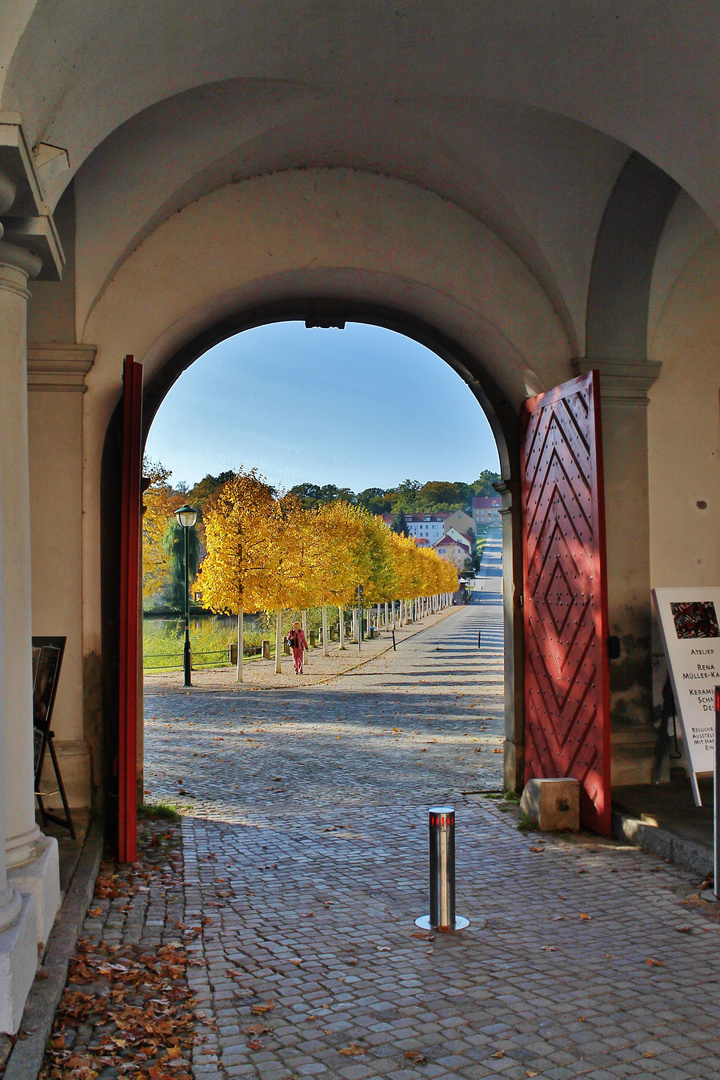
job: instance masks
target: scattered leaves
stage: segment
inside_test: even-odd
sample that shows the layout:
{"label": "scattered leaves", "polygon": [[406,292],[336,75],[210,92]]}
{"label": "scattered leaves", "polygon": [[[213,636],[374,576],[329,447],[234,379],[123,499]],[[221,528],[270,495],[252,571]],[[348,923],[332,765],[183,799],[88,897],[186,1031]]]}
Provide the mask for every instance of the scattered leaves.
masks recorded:
{"label": "scattered leaves", "polygon": [[348,1047],[339,1049],[340,1054],[348,1056],[357,1056],[365,1054],[367,1052],[367,1048],[361,1046],[356,1044],[350,1044]]}
{"label": "scattered leaves", "polygon": [[[112,944],[96,933],[78,940],[70,965],[68,982],[57,1011],[39,1080],[93,1080],[113,1069],[118,1076],[131,1075],[141,1080],[191,1080],[189,1061],[199,1037],[196,1032],[199,1023],[210,1023],[197,1011],[186,977],[189,962],[184,943],[195,939],[196,933],[179,923],[177,941],[165,944],[134,943]],[[123,914],[135,909],[152,889],[170,891],[182,870],[178,826],[168,833],[168,821],[143,819],[140,830],[140,857],[130,868],[103,861],[96,884],[94,902],[109,901],[110,905],[89,907],[91,919],[109,910]]]}
{"label": "scattered leaves", "polygon": [[250,1011],[255,1015],[262,1015],[273,1010],[275,1007],[275,1003],[272,999],[265,1003],[259,1003],[252,1006]]}
{"label": "scattered leaves", "polygon": [[256,1022],[248,1025],[245,1029],[246,1034],[253,1036],[259,1036],[266,1033],[269,1033],[272,1029],[261,1022]]}

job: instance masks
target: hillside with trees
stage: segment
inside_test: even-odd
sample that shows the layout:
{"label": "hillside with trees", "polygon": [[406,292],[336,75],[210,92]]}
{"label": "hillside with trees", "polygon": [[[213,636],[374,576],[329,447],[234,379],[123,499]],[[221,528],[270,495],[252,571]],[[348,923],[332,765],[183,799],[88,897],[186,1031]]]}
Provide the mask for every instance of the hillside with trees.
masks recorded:
{"label": "hillside with trees", "polygon": [[334,485],[318,485],[310,483],[302,483],[291,488],[289,494],[295,497],[306,507],[315,507],[334,502],[344,502],[361,507],[374,514],[390,513],[394,514],[452,512],[459,509],[470,512],[472,498],[476,496],[492,496],[496,494],[492,485],[500,480],[500,475],[489,470],[483,470],[476,481],[469,483],[455,481],[429,481],[423,484],[416,480],[407,479],[390,489],[371,487],[357,493],[348,488],[339,488]]}

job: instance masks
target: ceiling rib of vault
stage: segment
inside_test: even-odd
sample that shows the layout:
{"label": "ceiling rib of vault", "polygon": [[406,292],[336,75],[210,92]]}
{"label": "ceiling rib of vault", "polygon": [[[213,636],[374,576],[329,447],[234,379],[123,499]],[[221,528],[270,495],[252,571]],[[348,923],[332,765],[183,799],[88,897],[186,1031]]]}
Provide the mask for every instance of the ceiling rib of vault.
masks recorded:
{"label": "ceiling rib of vault", "polygon": [[5,0],[3,14],[9,33],[0,46],[1,108],[22,112],[33,142],[45,141],[67,147],[75,171],[118,126],[158,102],[185,90],[238,78],[312,87],[318,93],[387,102],[417,98],[439,102],[446,98],[501,99],[571,117],[637,150],[673,177],[717,223],[720,218],[720,114],[717,58],[720,53],[720,22],[713,0],[656,0],[642,4],[603,0],[580,4],[575,0],[496,0],[482,5],[475,0],[370,0],[329,3],[325,0],[182,0],[137,0],[124,4],[101,0]]}
{"label": "ceiling rib of vault", "polygon": [[574,121],[504,102],[470,100],[371,102],[314,93],[303,87],[240,81],[201,88],[165,100],[123,125],[88,159],[76,178],[79,315],[89,312],[118,267],[140,242],[172,214],[221,186],[264,173],[304,167],[342,167],[383,173],[429,189],[472,213],[499,234],[541,282],[573,342],[583,341],[586,292],[597,228],[611,189],[628,155],[627,148]]}

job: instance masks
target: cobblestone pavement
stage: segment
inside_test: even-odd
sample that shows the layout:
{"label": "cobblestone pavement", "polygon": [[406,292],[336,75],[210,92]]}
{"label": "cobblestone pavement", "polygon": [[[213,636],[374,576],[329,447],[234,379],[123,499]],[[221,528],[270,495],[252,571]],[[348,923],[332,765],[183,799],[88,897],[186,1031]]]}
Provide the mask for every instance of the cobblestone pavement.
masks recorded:
{"label": "cobblestone pavement", "polygon": [[[183,802],[185,920],[210,919],[193,948],[206,967],[190,967],[190,982],[218,1029],[194,1055],[195,1078],[261,1077],[270,1080],[320,1076],[348,1080],[483,1077],[613,1080],[618,1077],[660,1077],[664,1080],[720,1076],[720,927],[688,875],[632,848],[588,837],[548,839],[519,833],[508,805],[466,792],[499,787],[501,775],[501,612],[490,548],[484,588],[473,603],[361,670],[322,687],[153,694],[147,698],[146,784],[150,798]],[[448,800],[457,806],[458,912],[471,918],[470,928],[456,935],[422,935],[413,920],[427,911],[427,807]]]}

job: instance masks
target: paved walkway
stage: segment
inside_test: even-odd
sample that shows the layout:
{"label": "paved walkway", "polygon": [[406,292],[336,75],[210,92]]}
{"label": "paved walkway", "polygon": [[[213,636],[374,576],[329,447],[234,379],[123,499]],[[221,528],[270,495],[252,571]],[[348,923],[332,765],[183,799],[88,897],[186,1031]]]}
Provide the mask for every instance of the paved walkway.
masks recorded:
{"label": "paved walkway", "polygon": [[[468,792],[499,787],[502,769],[502,709],[497,576],[489,572],[472,603],[380,659],[323,687],[152,693],[146,700],[146,784],[151,798],[183,803],[185,919],[203,927],[190,977],[200,1003],[219,1026],[208,1042],[195,1048],[195,1078],[261,1077],[270,1080],[320,1076],[348,1080],[485,1077],[613,1080],[617,1077],[707,1078],[720,1074],[720,929],[711,909],[696,897],[698,882],[644,853],[593,838],[544,840],[517,832],[511,807]],[[458,911],[473,920],[459,935],[419,935],[413,920],[426,912],[427,807],[450,799],[457,806]]]}

